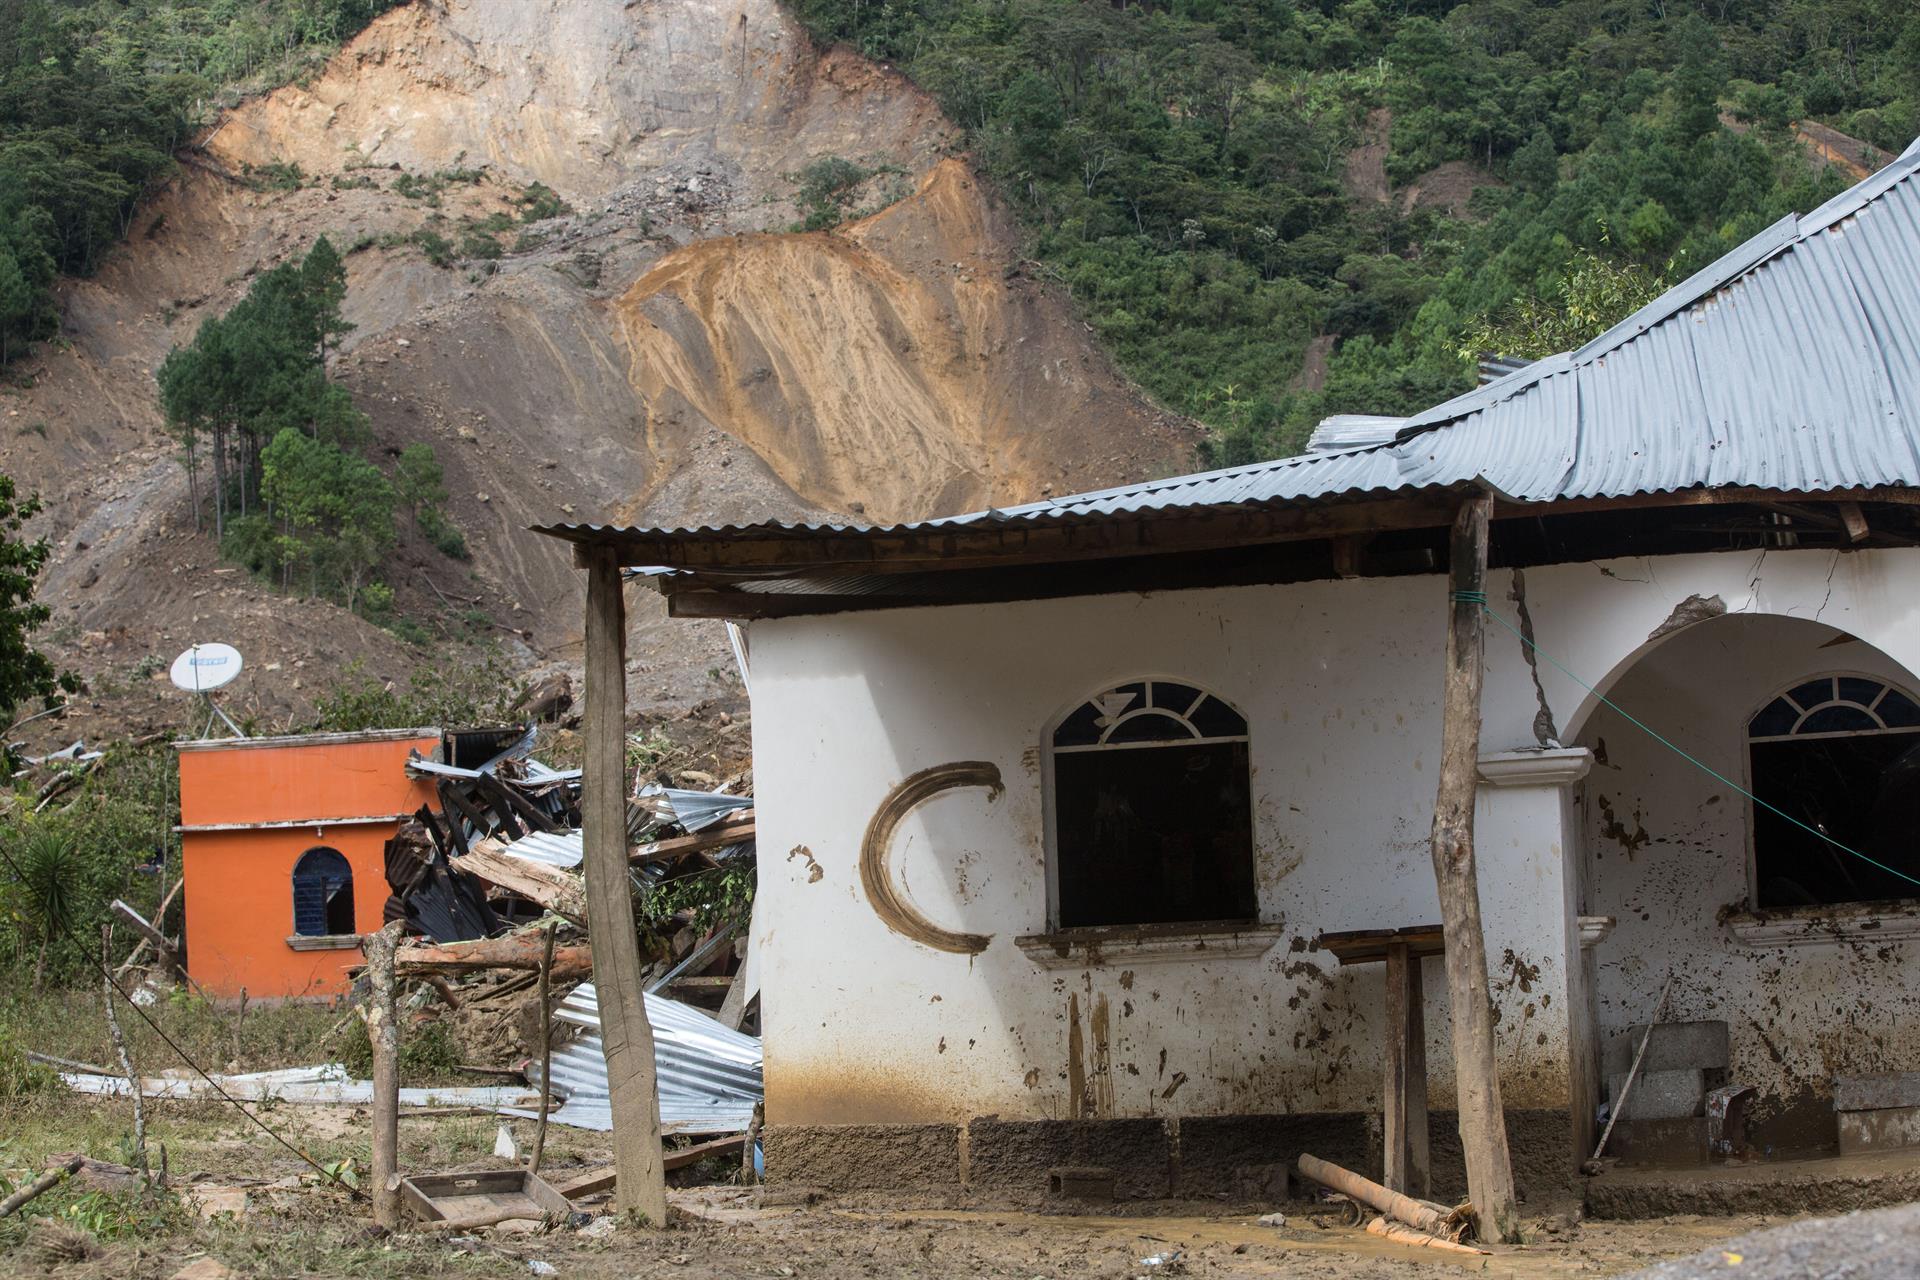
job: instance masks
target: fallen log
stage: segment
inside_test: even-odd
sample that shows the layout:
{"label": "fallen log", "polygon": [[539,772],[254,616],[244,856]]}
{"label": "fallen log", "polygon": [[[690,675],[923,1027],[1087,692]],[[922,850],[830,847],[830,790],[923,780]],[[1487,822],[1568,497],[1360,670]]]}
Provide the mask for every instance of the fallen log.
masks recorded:
{"label": "fallen log", "polygon": [[[538,932],[440,945],[430,944],[406,944],[396,950],[396,974],[405,977],[425,977],[432,974],[481,972],[492,969],[521,970],[536,974],[541,967],[542,939]],[[554,952],[552,976],[553,982],[572,982],[586,979],[593,971],[591,947],[583,945],[557,947]]]}
{"label": "fallen log", "polygon": [[1343,1168],[1307,1154],[1302,1154],[1298,1160],[1298,1168],[1303,1175],[1383,1214],[1434,1235],[1458,1240],[1469,1224],[1459,1211],[1404,1195]]}
{"label": "fallen log", "polygon": [[1375,1217],[1366,1224],[1366,1232],[1400,1244],[1433,1248],[1446,1251],[1484,1256],[1490,1255],[1491,1251],[1435,1235],[1398,1223],[1390,1222],[1384,1217]]}
{"label": "fallen log", "polygon": [[585,886],[580,877],[548,865],[511,855],[503,842],[490,837],[474,841],[465,854],[454,859],[452,865],[489,883],[528,899],[577,923],[584,921],[587,913]]}
{"label": "fallen log", "polygon": [[83,1155],[74,1155],[62,1164],[49,1169],[32,1182],[0,1201],[0,1218],[5,1218],[78,1171],[85,1162]]}

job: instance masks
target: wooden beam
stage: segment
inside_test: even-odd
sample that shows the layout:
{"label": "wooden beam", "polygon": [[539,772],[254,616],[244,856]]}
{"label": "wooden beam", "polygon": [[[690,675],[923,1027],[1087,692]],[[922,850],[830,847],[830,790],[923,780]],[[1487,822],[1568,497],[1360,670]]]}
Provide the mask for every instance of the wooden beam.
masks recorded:
{"label": "wooden beam", "polygon": [[755,839],[756,825],[754,818],[750,817],[743,821],[734,820],[687,836],[675,837],[635,846],[630,851],[629,860],[635,864],[670,860],[691,853],[714,849]]}
{"label": "wooden beam", "polygon": [[1432,857],[1445,933],[1444,961],[1448,978],[1460,1126],[1471,1197],[1483,1239],[1518,1241],[1519,1219],[1504,1121],[1474,851],[1474,819],[1484,666],[1484,606],[1491,496],[1476,496],[1463,501],[1453,526],[1449,576],[1450,593],[1442,726],[1442,751],[1432,831]]}
{"label": "wooden beam", "polygon": [[585,548],[588,578],[585,626],[584,763],[582,804],[584,859],[591,946],[610,1096],[618,1206],[656,1230],[668,1226],[653,1038],[644,1005],[642,963],[634,923],[627,855],[625,777],[626,621],[619,555],[610,547]]}
{"label": "wooden beam", "polygon": [[509,854],[501,841],[489,837],[474,842],[467,854],[452,861],[454,869],[470,873],[489,883],[517,894],[576,922],[585,921],[587,910],[585,887],[580,877],[558,868]]}
{"label": "wooden beam", "polygon": [[1850,542],[1857,544],[1865,541],[1870,535],[1872,531],[1858,502],[1843,501],[1836,504]]}

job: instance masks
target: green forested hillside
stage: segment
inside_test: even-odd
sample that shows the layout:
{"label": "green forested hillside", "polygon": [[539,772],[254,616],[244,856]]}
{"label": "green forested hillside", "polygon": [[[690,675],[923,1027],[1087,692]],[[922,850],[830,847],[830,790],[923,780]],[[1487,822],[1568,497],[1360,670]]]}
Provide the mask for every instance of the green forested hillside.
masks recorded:
{"label": "green forested hillside", "polygon": [[[1466,350],[1487,333],[1566,336],[1566,325],[1540,323],[1582,265],[1575,292],[1627,301],[1689,273],[1786,212],[1809,207],[1853,180],[1814,161],[1795,143],[1791,121],[1820,120],[1893,151],[1920,131],[1920,6],[1909,0],[1478,0],[1458,5],[1439,0],[1197,0],[1123,5],[1069,0],[794,0],[813,32],[901,66],[969,130],[981,161],[1028,219],[1040,263],[1063,279],[1131,375],[1167,403],[1201,416],[1215,429],[1210,454],[1223,463],[1293,451],[1326,412],[1415,410],[1472,384]],[[1447,162],[1468,162],[1496,181],[1459,220],[1348,187],[1347,159],[1367,137],[1370,120],[1391,126],[1384,170],[1397,189]],[[1304,355],[1315,335],[1337,339],[1320,391],[1299,390]]]}
{"label": "green forested hillside", "polygon": [[225,92],[280,82],[360,29],[395,0],[0,0],[0,368],[31,341],[53,335],[58,319],[50,289],[57,274],[89,274],[118,239],[146,187],[172,165],[172,152]]}

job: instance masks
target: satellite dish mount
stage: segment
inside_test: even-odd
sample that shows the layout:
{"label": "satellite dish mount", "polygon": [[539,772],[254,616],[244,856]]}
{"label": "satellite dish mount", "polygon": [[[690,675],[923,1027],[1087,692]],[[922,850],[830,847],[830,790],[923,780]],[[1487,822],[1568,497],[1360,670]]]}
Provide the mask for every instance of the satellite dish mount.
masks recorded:
{"label": "satellite dish mount", "polygon": [[216,721],[224,724],[233,737],[246,738],[246,734],[212,698],[213,692],[236,678],[243,668],[242,656],[235,648],[223,643],[195,643],[178,656],[170,667],[170,679],[175,686],[199,697],[208,711],[207,720],[199,736],[203,740],[211,737]]}

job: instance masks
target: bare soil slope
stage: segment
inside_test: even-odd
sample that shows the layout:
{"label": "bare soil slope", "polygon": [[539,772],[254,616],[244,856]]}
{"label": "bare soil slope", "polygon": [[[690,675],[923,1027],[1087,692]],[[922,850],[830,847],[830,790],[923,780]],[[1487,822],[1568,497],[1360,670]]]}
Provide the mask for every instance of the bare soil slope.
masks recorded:
{"label": "bare soil slope", "polygon": [[[307,87],[286,89],[234,111],[136,220],[131,239],[97,278],[68,287],[66,338],[26,369],[31,385],[0,387],[0,466],[49,501],[43,526],[58,548],[44,591],[56,614],[49,647],[94,677],[217,635],[241,645],[257,668],[307,673],[258,687],[259,713],[273,724],[296,722],[316,681],[353,657],[390,678],[434,657],[330,605],[290,602],[219,566],[210,536],[194,533],[183,471],[154,404],[152,373],[168,349],[242,295],[252,274],[328,235],[349,255],[351,333],[335,366],[388,450],[419,439],[436,445],[474,558],[464,565],[411,541],[388,576],[404,609],[448,641],[487,635],[528,665],[577,661],[578,583],[562,547],[524,532],[528,524],[568,518],[691,525],[768,517],[905,519],[1178,471],[1192,460],[1192,426],[1157,413],[1115,375],[1061,296],[1022,275],[1014,226],[952,152],[956,134],[927,99],[898,76],[841,51],[817,52],[771,0],[670,0],[626,7],[575,0],[422,2],[380,18]],[[635,625],[637,695],[685,705],[707,692],[704,672],[726,662],[723,638],[641,607]],[[457,239],[460,221],[503,211],[535,180],[560,192],[575,212],[539,224],[498,262],[435,267],[404,236],[426,225]],[[795,172],[833,154],[880,172],[860,194],[872,212],[832,232],[791,234]],[[455,167],[486,170],[426,202],[393,188]],[[298,164],[302,187],[273,192],[241,180],[250,165]]]}

